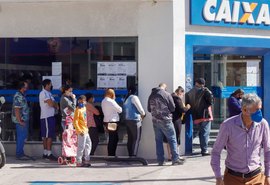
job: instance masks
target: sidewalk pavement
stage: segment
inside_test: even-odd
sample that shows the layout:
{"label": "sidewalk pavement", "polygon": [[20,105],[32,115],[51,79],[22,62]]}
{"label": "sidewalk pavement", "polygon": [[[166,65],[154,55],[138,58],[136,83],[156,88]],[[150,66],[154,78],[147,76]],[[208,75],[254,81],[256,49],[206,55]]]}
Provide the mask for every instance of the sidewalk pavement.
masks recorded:
{"label": "sidewalk pavement", "polygon": [[[7,157],[7,164],[0,171],[0,185],[51,185],[66,185],[64,184],[73,185],[81,184],[79,185],[135,185],[139,184],[146,185],[170,185],[174,184],[191,185],[215,185],[215,178],[210,165],[210,156],[203,157],[199,154],[196,155],[186,156],[187,159],[185,165],[172,166],[170,161],[164,166],[157,166],[154,160],[149,160],[149,166],[144,166],[138,163],[122,162],[91,161],[92,166],[88,168],[80,168],[72,166],[59,165],[55,162],[46,161],[40,158],[35,161],[19,161],[12,157]],[[224,170],[224,160],[226,152],[222,152],[222,170]]]}

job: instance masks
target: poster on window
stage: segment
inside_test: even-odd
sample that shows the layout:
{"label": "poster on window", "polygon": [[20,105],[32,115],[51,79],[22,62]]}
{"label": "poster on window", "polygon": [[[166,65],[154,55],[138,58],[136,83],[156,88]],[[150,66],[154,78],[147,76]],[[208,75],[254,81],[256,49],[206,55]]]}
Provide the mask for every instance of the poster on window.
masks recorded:
{"label": "poster on window", "polygon": [[55,76],[61,76],[62,74],[62,62],[52,62],[52,75]]}
{"label": "poster on window", "polygon": [[42,80],[49,79],[51,80],[53,88],[54,89],[60,90],[62,86],[62,76],[42,76]]}
{"label": "poster on window", "polygon": [[136,62],[128,62],[126,63],[127,67],[127,70],[126,75],[131,76],[136,76],[137,71],[136,66]]}
{"label": "poster on window", "polygon": [[127,76],[116,76],[117,88],[122,89],[126,89],[127,87]]}
{"label": "poster on window", "polygon": [[247,61],[247,86],[259,86],[259,62],[257,61]]}
{"label": "poster on window", "polygon": [[136,76],[137,70],[137,66],[136,62],[98,62],[97,65],[97,74],[116,75],[121,75]]}
{"label": "poster on window", "polygon": [[97,88],[106,88],[108,87],[107,83],[108,85],[107,76],[100,76],[100,74],[97,78]]}
{"label": "poster on window", "polygon": [[107,62],[98,62],[97,65],[97,74],[107,74]]}
{"label": "poster on window", "polygon": [[127,63],[125,62],[119,62],[115,63],[117,64],[117,74],[121,74],[126,75],[127,71]]}

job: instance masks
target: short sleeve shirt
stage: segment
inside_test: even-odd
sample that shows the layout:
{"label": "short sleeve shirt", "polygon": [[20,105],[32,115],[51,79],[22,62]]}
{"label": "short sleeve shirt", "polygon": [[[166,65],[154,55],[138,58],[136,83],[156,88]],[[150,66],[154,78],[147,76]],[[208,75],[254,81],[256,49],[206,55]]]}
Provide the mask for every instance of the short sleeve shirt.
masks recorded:
{"label": "short sleeve shirt", "polygon": [[53,101],[55,101],[54,97],[52,96],[51,92],[48,91],[44,89],[40,92],[39,96],[39,100],[41,111],[40,119],[41,117],[41,119],[48,118],[54,116],[55,112],[55,108],[48,105],[49,104],[44,101],[51,99]]}
{"label": "short sleeve shirt", "polygon": [[15,108],[19,108],[20,110],[20,115],[22,120],[24,121],[28,121],[29,119],[29,108],[25,95],[20,92],[16,92],[13,98],[12,113],[12,121],[15,123],[19,123],[19,122],[16,118],[15,112]]}

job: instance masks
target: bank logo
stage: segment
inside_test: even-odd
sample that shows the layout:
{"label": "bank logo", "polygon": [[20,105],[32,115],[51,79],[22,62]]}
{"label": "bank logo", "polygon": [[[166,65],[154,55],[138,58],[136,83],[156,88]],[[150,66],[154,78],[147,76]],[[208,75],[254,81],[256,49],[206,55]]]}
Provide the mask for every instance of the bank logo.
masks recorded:
{"label": "bank logo", "polygon": [[[208,25],[224,26],[237,27],[254,28],[269,29],[270,21],[270,14],[269,10],[270,0],[191,0],[191,24]],[[202,12],[199,15],[198,12]]]}

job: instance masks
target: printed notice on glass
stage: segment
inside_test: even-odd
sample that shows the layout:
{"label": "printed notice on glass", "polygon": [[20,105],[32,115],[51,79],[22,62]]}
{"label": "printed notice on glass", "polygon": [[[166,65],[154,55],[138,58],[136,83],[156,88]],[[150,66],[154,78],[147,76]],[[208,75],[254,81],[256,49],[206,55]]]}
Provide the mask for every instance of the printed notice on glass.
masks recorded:
{"label": "printed notice on glass", "polygon": [[97,74],[107,74],[107,62],[98,62],[97,65]]}
{"label": "printed notice on glass", "polygon": [[127,77],[125,76],[116,76],[117,88],[126,88],[127,86]]}
{"label": "printed notice on glass", "polygon": [[108,88],[116,88],[117,86],[117,81],[116,76],[107,76],[108,78]]}
{"label": "printed notice on glass", "polygon": [[117,63],[115,62],[108,62],[107,65],[107,73],[105,74],[117,74],[118,73],[117,70]]}
{"label": "printed notice on glass", "polygon": [[136,62],[127,62],[126,61],[127,69],[126,75],[131,76],[136,76],[137,71],[136,68]]}
{"label": "printed notice on glass", "polygon": [[127,63],[125,62],[119,62],[115,63],[117,64],[117,74],[121,74],[126,75],[127,71]]}
{"label": "printed notice on glass", "polygon": [[62,74],[62,62],[52,62],[52,75],[55,76],[61,76]]}
{"label": "printed notice on glass", "polygon": [[42,80],[49,79],[50,79],[52,83],[53,89],[58,89],[58,91],[61,87],[62,85],[62,76],[42,76]]}
{"label": "printed notice on glass", "polygon": [[247,70],[246,68],[247,76],[247,86],[259,86],[259,62],[257,61],[247,61]]}
{"label": "printed notice on glass", "polygon": [[98,75],[97,78],[97,88],[107,88],[108,87],[107,83],[108,84],[107,76],[102,76]]}

